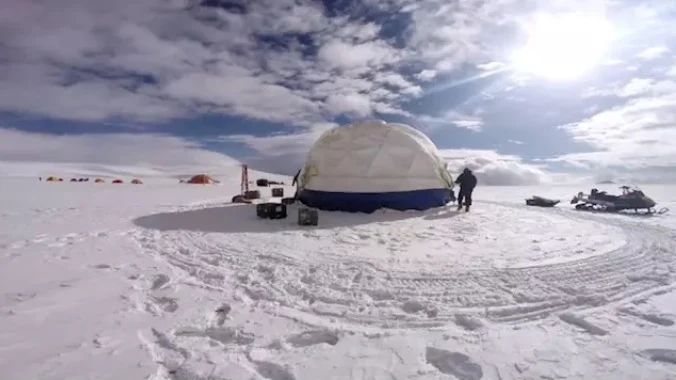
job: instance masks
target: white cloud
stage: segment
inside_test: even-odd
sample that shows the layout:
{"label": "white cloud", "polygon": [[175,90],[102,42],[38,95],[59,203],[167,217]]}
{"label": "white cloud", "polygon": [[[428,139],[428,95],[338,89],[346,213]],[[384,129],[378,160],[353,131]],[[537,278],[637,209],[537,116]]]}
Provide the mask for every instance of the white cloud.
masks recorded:
{"label": "white cloud", "polygon": [[448,125],[452,125],[457,127],[476,131],[480,131],[483,125],[483,121],[476,111],[472,114],[461,113],[461,112],[451,110],[446,112],[440,116],[432,116],[426,115],[420,116],[416,119],[428,128],[434,129]]}
{"label": "white cloud", "polygon": [[[113,5],[103,0],[66,0],[58,4],[21,2],[11,6],[12,17],[2,17],[3,34],[7,42],[0,47],[0,70],[11,74],[0,76],[0,111],[22,112],[67,119],[95,121],[121,117],[135,121],[159,121],[204,110],[300,125],[323,120],[331,116],[331,109],[324,106],[328,94],[321,89],[327,83],[339,87],[338,93],[345,96],[356,93],[372,98],[362,84],[364,73],[383,71],[396,79],[397,67],[382,67],[397,64],[399,51],[384,41],[375,39],[380,29],[379,24],[354,22],[341,18],[327,19],[321,4],[289,0],[261,1],[245,4],[246,12],[239,14],[216,8],[199,6],[199,1],[173,1],[151,0],[140,3],[130,0],[118,1]],[[274,40],[286,33],[308,33],[307,42],[320,46],[317,55],[306,55],[301,41],[286,38],[283,47],[275,47]],[[394,88],[387,93],[392,96],[374,99],[396,108],[396,102],[419,92],[413,84],[404,88]],[[272,40],[264,40],[260,36],[271,36]]]}
{"label": "white cloud", "polygon": [[650,79],[640,78],[633,78],[630,82],[626,84],[623,88],[619,90],[618,95],[621,97],[629,97],[641,95],[645,94],[654,88],[654,80]]}
{"label": "white cloud", "polygon": [[344,95],[340,94],[330,95],[325,102],[328,109],[338,114],[342,113],[353,114],[361,117],[369,115],[371,112],[371,104],[370,100],[367,96],[356,93]]}
{"label": "white cloud", "polygon": [[484,71],[488,71],[490,72],[495,71],[499,71],[504,69],[508,66],[505,63],[496,61],[492,61],[494,62],[490,62],[477,65],[478,68]]}
{"label": "white cloud", "polygon": [[0,128],[0,161],[9,162],[29,162],[95,164],[145,167],[149,168],[157,167],[216,166],[230,166],[239,163],[235,159],[223,154],[203,149],[199,144],[176,137],[158,134],[136,134],[126,133],[70,135],[54,135],[13,130]]}
{"label": "white cloud", "polygon": [[[58,2],[4,1],[0,18],[0,110],[66,119],[100,122],[111,119],[132,122],[154,122],[206,112],[228,114],[273,121],[302,132],[265,137],[233,136],[227,141],[238,141],[264,157],[297,156],[317,132],[315,126],[340,114],[361,119],[375,112],[405,116],[428,128],[451,126],[477,131],[490,130],[491,109],[486,115],[453,102],[455,110],[437,109],[420,116],[407,107],[439,87],[430,82],[440,77],[459,78],[455,83],[468,84],[460,74],[470,66],[489,71],[501,69],[510,44],[501,33],[520,23],[535,4],[540,11],[568,9],[600,11],[606,9],[622,21],[642,19],[643,24],[631,29],[637,43],[664,34],[665,23],[659,19],[666,12],[667,1],[634,7],[604,0],[559,0],[543,5],[536,2],[467,0],[449,2],[445,0],[367,0],[351,3],[349,16],[329,17],[321,2],[300,0],[267,0],[238,2],[247,12],[230,12],[223,8],[199,6],[199,0],[115,0],[63,0]],[[651,46],[638,54],[643,62],[637,66],[635,57],[619,56],[607,61],[604,70],[626,70],[632,63],[637,72],[635,80],[590,91],[587,95],[622,97],[628,104],[605,112],[599,100],[591,118],[567,129],[577,138],[608,154],[594,153],[597,160],[617,163],[617,153],[633,158],[647,144],[651,154],[662,154],[665,145],[646,143],[654,140],[675,141],[665,124],[671,121],[674,81],[651,78],[649,67],[670,54],[667,38],[658,40],[665,46]],[[386,18],[366,21],[362,11],[367,5],[391,13]],[[392,22],[408,17],[413,21],[392,37]],[[510,172],[529,165],[505,160],[503,156],[493,165],[522,165],[502,169]],[[612,132],[600,133],[598,125],[622,124]],[[641,135],[642,146],[624,140]],[[578,163],[592,156],[567,156]],[[626,127],[624,121],[648,127]],[[516,178],[530,178],[526,171]],[[658,158],[645,158],[656,165]],[[510,85],[517,86],[516,79],[510,78]],[[272,155],[269,146],[279,150]],[[279,158],[273,164],[283,166]],[[613,141],[612,146],[600,141]]]}
{"label": "white cloud", "polygon": [[437,73],[435,70],[434,70],[427,69],[423,70],[417,74],[416,73],[416,78],[422,81],[430,81],[436,77]]}
{"label": "white cloud", "polygon": [[[352,5],[353,11],[369,5],[390,12],[406,12],[413,22],[401,31],[401,41],[379,39],[384,19],[366,22],[344,16],[330,17],[319,2],[288,0],[267,0],[239,3],[246,12],[232,12],[212,6],[201,6],[198,0],[146,1],[65,0],[58,2],[10,2],[1,16],[3,43],[0,48],[0,72],[8,74],[0,76],[0,110],[75,120],[99,121],[118,117],[139,122],[159,121],[205,111],[239,115],[294,125],[306,125],[330,118],[346,108],[358,115],[374,111],[404,114],[401,104],[424,93],[418,82],[430,81],[439,73],[449,72],[469,60],[485,61],[481,44],[484,28],[505,23],[504,12],[514,0],[491,2],[472,0],[450,4],[440,0],[413,1],[409,0],[369,1]],[[418,74],[405,74],[414,66]],[[305,34],[295,39],[294,33]]]}
{"label": "white cloud", "polygon": [[667,75],[667,76],[676,77],[676,65],[673,66],[673,67],[668,70]]}
{"label": "white cloud", "polygon": [[439,154],[448,161],[448,167],[454,178],[461,173],[464,168],[470,168],[475,174],[480,184],[487,185],[507,186],[518,185],[535,185],[547,183],[552,183],[553,177],[546,170],[536,165],[524,163],[520,157],[509,155],[503,155],[495,151],[491,150],[457,149],[442,149]]}
{"label": "white cloud", "polygon": [[350,23],[346,22],[336,31],[335,35],[341,38],[346,39],[350,39],[354,41],[359,43],[368,41],[377,38],[378,34],[381,30],[381,26],[373,22],[371,22],[364,24],[354,23]]}
{"label": "white cloud", "polygon": [[637,54],[636,56],[641,59],[646,60],[653,60],[661,57],[666,54],[670,51],[668,47],[662,46],[654,46],[656,47],[651,47],[644,50]]}
{"label": "white cloud", "polygon": [[630,81],[624,84],[616,83],[605,88],[592,88],[588,89],[583,93],[582,97],[611,96],[626,98],[649,95],[658,95],[676,92],[676,82],[669,80],[656,80],[652,78],[632,78]]}
{"label": "white cloud", "polygon": [[291,154],[300,154],[305,155],[314,143],[324,132],[339,125],[332,123],[319,123],[308,128],[300,132],[291,134],[275,134],[268,136],[238,135],[221,136],[213,141],[228,142],[241,142],[261,155],[274,157],[277,156]]}
{"label": "white cloud", "polygon": [[375,76],[375,82],[379,84],[390,86],[395,88],[396,92],[416,96],[422,94],[422,89],[420,86],[412,84],[409,80],[405,79],[401,74],[395,73],[380,73]]}
{"label": "white cloud", "polygon": [[312,125],[294,133],[282,133],[265,136],[256,136],[248,134],[244,134],[223,136],[212,140],[214,142],[238,143],[244,145],[254,151],[256,155],[245,160],[246,163],[257,169],[270,172],[284,174],[294,174],[304,164],[307,153],[316,140],[326,131],[339,125],[325,122]]}
{"label": "white cloud", "polygon": [[340,40],[332,40],[323,45],[318,52],[318,57],[322,64],[330,69],[353,70],[357,70],[363,72],[375,67],[394,62],[398,59],[396,50],[382,41],[372,41],[355,44],[348,43]]}
{"label": "white cloud", "polygon": [[[295,94],[287,88],[278,85],[265,83],[261,79],[250,76],[222,76],[203,74],[190,74],[167,84],[165,91],[176,98],[194,101],[198,101],[203,104],[224,108],[227,113],[245,116],[253,115],[268,120],[282,122],[289,120],[306,120],[316,116],[319,107],[316,103]],[[237,92],[231,91],[230,88],[238,88]]]}
{"label": "white cloud", "polygon": [[[448,163],[448,168],[455,177],[461,172],[463,168],[468,167],[473,170],[483,185],[533,185],[552,182],[553,176],[540,166],[525,163],[518,156],[503,155],[491,150],[455,149],[440,149],[439,153]],[[223,136],[216,140],[220,142],[233,142],[243,144],[255,151],[260,158],[252,158],[248,163],[258,170],[268,171],[285,174],[294,174],[297,169],[301,167],[309,150],[314,142],[326,131],[338,125],[331,123],[322,123],[310,127],[299,133],[291,134],[278,134],[262,137],[246,135]]]}
{"label": "white cloud", "polygon": [[550,161],[566,162],[573,165],[597,170],[607,168],[620,168],[629,174],[636,175],[647,171],[661,170],[675,181],[674,168],[676,164],[676,150],[673,145],[676,141],[676,84],[668,81],[651,81],[631,82],[623,90],[631,89],[626,95],[635,95],[622,104],[599,112],[581,121],[562,126],[574,139],[588,144],[593,150],[588,152],[567,154],[551,159]]}

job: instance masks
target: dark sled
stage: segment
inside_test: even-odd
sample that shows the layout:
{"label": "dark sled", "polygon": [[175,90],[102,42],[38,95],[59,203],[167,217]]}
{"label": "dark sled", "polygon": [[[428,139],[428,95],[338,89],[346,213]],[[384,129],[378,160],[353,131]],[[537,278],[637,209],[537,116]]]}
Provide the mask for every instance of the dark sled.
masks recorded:
{"label": "dark sled", "polygon": [[528,206],[549,207],[553,207],[560,203],[560,200],[556,200],[544,198],[545,197],[535,196],[530,197],[532,198],[526,199],[526,203]]}

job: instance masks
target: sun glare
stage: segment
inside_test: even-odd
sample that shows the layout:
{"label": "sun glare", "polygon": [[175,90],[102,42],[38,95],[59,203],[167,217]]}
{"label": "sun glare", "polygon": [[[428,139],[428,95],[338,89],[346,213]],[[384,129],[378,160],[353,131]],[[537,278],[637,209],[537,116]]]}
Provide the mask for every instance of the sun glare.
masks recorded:
{"label": "sun glare", "polygon": [[602,60],[609,46],[612,35],[610,24],[605,19],[574,13],[561,15],[540,15],[528,28],[528,39],[525,46],[514,52],[511,62],[512,69],[516,72],[544,77],[553,80],[572,80],[585,74]]}

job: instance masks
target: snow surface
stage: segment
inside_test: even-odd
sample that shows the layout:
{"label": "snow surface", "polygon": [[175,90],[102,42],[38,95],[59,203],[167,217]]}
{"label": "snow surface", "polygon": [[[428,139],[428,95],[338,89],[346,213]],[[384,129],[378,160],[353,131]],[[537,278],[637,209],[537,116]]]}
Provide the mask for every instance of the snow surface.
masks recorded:
{"label": "snow surface", "polygon": [[[423,212],[384,211],[370,215],[320,212],[317,228],[296,225],[296,206],[290,206],[288,220],[257,220],[254,206],[228,204],[239,189],[239,170],[215,175],[221,185],[185,185],[172,178],[143,178],[145,185],[38,182],[36,178],[0,178],[0,362],[1,379],[170,379],[175,380],[308,379],[676,379],[676,187],[643,186],[644,191],[672,213],[649,217],[587,213],[573,210],[568,201],[581,187],[478,187],[470,214],[445,208]],[[554,209],[526,207],[524,199],[534,194],[563,200]],[[129,167],[130,176],[145,172]]]}

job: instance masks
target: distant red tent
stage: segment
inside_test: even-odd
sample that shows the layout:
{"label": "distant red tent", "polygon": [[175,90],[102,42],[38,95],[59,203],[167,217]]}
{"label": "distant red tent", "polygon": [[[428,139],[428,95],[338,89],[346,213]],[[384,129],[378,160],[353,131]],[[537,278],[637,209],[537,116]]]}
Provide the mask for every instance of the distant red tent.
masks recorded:
{"label": "distant red tent", "polygon": [[192,184],[210,184],[219,182],[217,181],[205,174],[200,174],[193,176],[189,181],[188,179],[187,183]]}
{"label": "distant red tent", "polygon": [[124,182],[120,179],[116,179],[111,182],[114,184],[121,184]]}

